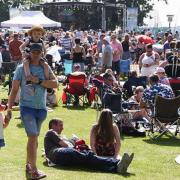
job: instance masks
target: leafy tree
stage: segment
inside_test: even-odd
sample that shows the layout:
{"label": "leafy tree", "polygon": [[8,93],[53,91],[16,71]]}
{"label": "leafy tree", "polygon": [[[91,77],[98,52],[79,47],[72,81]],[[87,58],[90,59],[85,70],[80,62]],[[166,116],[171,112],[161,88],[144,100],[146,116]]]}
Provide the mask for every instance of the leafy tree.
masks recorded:
{"label": "leafy tree", "polygon": [[1,14],[0,18],[0,22],[4,21],[9,19],[9,8],[12,7],[19,7],[20,3],[22,5],[29,5],[31,6],[33,4],[38,4],[44,0],[0,0],[0,10]]}
{"label": "leafy tree", "polygon": [[[148,17],[148,13],[152,10],[154,5],[152,1],[153,0],[116,0],[118,1],[114,0],[101,0],[104,2],[110,3],[113,4],[113,3],[115,4],[119,3],[120,4],[126,4],[127,7],[137,7],[138,9],[138,25],[142,26],[143,24],[143,19],[146,17]],[[111,8],[114,13],[113,15],[115,16],[115,11],[117,14],[118,10],[114,11],[116,9]],[[92,2],[100,2],[102,1],[100,0],[92,0]],[[163,2],[168,3],[168,0],[157,0],[160,1],[165,1]]]}

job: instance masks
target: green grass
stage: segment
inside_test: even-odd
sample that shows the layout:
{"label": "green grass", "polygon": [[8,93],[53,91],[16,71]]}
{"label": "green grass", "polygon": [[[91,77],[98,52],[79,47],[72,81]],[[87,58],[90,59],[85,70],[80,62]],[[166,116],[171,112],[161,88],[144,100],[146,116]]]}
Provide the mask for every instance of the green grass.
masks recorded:
{"label": "green grass", "polygon": [[[171,139],[164,137],[157,141],[153,141],[148,138],[150,137],[140,138],[128,137],[124,137],[122,141],[122,145],[120,154],[126,151],[135,153],[135,157],[129,169],[128,168],[129,173],[125,176],[121,176],[117,174],[105,173],[94,171],[87,169],[74,167],[70,168],[63,168],[61,167],[57,168],[48,167],[41,156],[41,150],[43,147],[43,138],[47,129],[49,120],[53,117],[61,117],[64,121],[64,130],[63,134],[70,138],[73,133],[84,139],[89,145],[89,136],[91,127],[96,121],[96,113],[95,109],[87,108],[79,110],[75,109],[69,109],[65,108],[61,105],[52,112],[48,113],[48,116],[42,127],[41,134],[39,138],[38,159],[38,167],[42,170],[47,174],[47,180],[93,180],[111,180],[115,179],[150,180],[180,180],[180,166],[176,164],[174,160],[177,155],[180,154],[180,140]],[[25,159],[26,155],[25,151],[26,147],[26,141],[27,139],[24,130],[20,121],[13,118],[10,123],[8,127],[4,132],[6,141],[6,147],[0,150],[0,180],[21,180],[26,179],[25,168]],[[0,98],[7,97],[7,93],[6,89],[0,88]],[[13,117],[18,116],[19,112],[14,110]]]}

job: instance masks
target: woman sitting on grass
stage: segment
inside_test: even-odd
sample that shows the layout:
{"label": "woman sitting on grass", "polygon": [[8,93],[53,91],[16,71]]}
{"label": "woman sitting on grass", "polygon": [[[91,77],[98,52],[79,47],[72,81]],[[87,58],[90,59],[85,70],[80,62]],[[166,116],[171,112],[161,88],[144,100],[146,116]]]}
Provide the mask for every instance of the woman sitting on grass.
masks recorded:
{"label": "woman sitting on grass", "polygon": [[91,148],[93,152],[99,156],[110,156],[116,158],[118,158],[121,143],[120,142],[120,133],[117,126],[113,123],[111,110],[107,109],[104,109],[101,113],[97,124],[94,125],[91,130],[90,141]]}

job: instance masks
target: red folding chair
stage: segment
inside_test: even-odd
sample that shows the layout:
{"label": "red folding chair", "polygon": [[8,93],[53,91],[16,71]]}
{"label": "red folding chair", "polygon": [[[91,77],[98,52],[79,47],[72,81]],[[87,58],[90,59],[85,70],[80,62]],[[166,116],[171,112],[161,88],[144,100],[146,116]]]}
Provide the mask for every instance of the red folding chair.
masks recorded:
{"label": "red folding chair", "polygon": [[69,74],[67,77],[67,82],[66,86],[67,85],[65,89],[64,90],[64,91],[67,95],[67,99],[66,104],[72,104],[74,100],[74,97],[75,95],[79,97],[79,102],[80,100],[83,104],[84,106],[85,100],[85,96],[87,92],[87,91],[85,87],[86,76],[83,74],[79,75],[75,75]]}

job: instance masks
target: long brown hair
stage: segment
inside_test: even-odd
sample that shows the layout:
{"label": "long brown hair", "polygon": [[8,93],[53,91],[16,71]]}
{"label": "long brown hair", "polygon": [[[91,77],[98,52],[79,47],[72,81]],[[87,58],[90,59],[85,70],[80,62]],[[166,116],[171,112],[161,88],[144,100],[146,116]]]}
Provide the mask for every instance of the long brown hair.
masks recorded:
{"label": "long brown hair", "polygon": [[113,129],[113,125],[112,112],[110,109],[105,109],[101,112],[97,125],[95,127],[94,134],[95,132],[95,136],[96,138],[100,138],[104,141],[103,142],[109,143],[113,143],[114,141],[114,137],[115,137]]}

